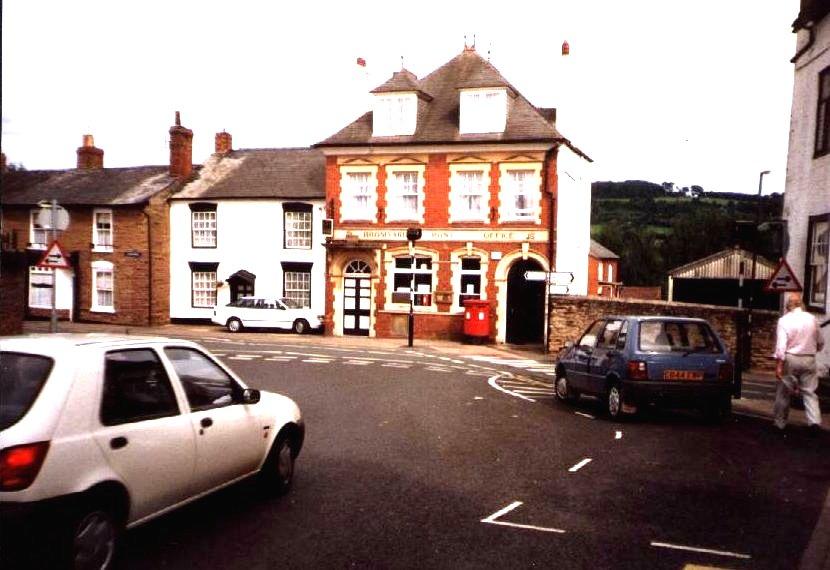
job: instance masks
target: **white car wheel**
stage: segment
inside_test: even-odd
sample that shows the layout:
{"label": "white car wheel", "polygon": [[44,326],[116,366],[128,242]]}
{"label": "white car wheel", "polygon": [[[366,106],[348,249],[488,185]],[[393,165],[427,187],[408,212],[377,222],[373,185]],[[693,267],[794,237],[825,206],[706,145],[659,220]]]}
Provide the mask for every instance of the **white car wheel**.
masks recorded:
{"label": "white car wheel", "polygon": [[114,559],[118,530],[112,515],[102,509],[96,508],[85,511],[78,519],[73,528],[71,537],[72,557],[72,568],[79,570],[104,570],[111,567]]}
{"label": "white car wheel", "polygon": [[235,333],[241,331],[242,327],[242,324],[240,320],[236,318],[230,318],[227,323],[227,329],[231,332]]}

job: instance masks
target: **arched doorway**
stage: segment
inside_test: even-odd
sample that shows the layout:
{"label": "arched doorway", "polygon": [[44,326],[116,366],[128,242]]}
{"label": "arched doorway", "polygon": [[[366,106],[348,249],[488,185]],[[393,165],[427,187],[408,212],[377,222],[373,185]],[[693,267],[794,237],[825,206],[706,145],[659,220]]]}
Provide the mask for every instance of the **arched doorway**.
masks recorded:
{"label": "arched doorway", "polygon": [[534,259],[518,260],[510,267],[507,278],[506,327],[506,342],[517,344],[542,343],[544,334],[544,281],[529,281],[524,278],[525,271],[542,271],[543,267]]}
{"label": "arched doorway", "polygon": [[343,335],[352,335],[368,336],[370,328],[371,304],[371,269],[367,262],[360,260],[352,260],[345,267],[343,277]]}

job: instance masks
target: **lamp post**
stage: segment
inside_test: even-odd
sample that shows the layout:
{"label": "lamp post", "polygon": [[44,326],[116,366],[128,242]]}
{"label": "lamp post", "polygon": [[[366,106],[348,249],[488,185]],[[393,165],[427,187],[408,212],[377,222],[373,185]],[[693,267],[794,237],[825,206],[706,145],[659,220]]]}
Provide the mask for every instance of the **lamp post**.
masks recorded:
{"label": "lamp post", "polygon": [[414,243],[421,237],[422,233],[421,228],[408,228],[406,234],[409,245],[411,264],[410,269],[411,273],[409,303],[408,326],[408,347],[413,347],[414,331],[414,306],[415,284],[415,264]]}
{"label": "lamp post", "polygon": [[756,208],[756,216],[753,235],[755,236],[754,244],[752,254],[751,273],[747,310],[747,332],[749,352],[748,354],[751,362],[751,356],[753,335],[752,310],[753,310],[754,290],[756,275],[757,253],[757,234],[758,228],[761,222],[762,192],[764,176],[771,172],[766,170],[760,172]]}

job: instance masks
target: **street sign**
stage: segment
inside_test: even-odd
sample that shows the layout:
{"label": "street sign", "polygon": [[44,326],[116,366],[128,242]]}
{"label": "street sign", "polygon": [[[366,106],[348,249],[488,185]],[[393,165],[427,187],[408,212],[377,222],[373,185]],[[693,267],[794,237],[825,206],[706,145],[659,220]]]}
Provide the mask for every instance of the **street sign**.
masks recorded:
{"label": "street sign", "polygon": [[526,281],[545,281],[547,277],[547,273],[543,271],[525,271],[524,276]]}
{"label": "street sign", "polygon": [[554,295],[567,295],[569,290],[568,286],[566,285],[551,284],[549,287],[549,294]]}
{"label": "street sign", "polygon": [[785,259],[782,259],[775,271],[764,287],[764,291],[773,293],[790,292],[799,292],[803,290],[795,275]]}
{"label": "street sign", "polygon": [[67,269],[71,267],[69,263],[68,257],[57,240],[56,240],[51,243],[42,257],[36,266],[41,268],[62,269]]}
{"label": "street sign", "polygon": [[552,285],[567,285],[573,282],[574,278],[574,274],[571,272],[555,272],[533,271],[525,271],[524,276],[526,281],[547,281]]}

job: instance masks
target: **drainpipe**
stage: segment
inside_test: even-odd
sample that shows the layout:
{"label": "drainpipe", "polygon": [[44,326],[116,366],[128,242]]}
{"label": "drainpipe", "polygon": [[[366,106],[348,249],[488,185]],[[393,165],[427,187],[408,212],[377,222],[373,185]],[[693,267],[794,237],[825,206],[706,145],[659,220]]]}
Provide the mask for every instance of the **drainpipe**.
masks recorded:
{"label": "drainpipe", "polygon": [[545,311],[545,319],[543,341],[544,339],[543,354],[549,354],[550,332],[550,317],[551,309],[549,279],[549,272],[554,269],[554,249],[555,209],[556,201],[554,198],[552,183],[548,174],[548,167],[549,163],[556,153],[558,147],[554,146],[546,151],[543,163],[542,176],[542,184],[549,197],[550,202],[548,226],[548,275],[544,281]]}
{"label": "drainpipe", "polygon": [[813,46],[815,39],[814,26],[814,22],[811,21],[807,23],[802,27],[808,31],[808,40],[806,44],[800,49],[797,52],[790,61],[791,63],[795,64],[800,57]]}
{"label": "drainpipe", "polygon": [[148,264],[148,313],[147,315],[148,319],[147,326],[152,326],[153,302],[153,271],[152,254],[151,229],[151,218],[145,208],[142,212],[146,220],[146,228]]}

